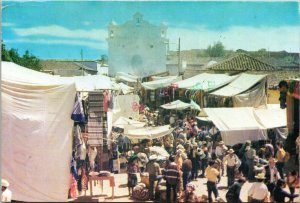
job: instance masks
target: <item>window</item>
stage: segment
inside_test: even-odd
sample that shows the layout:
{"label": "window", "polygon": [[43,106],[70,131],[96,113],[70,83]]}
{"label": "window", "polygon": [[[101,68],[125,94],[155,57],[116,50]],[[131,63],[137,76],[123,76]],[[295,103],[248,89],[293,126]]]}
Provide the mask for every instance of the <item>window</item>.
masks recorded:
{"label": "window", "polygon": [[113,37],[114,35],[114,31],[112,29],[110,32],[110,37]]}
{"label": "window", "polygon": [[150,45],[150,48],[153,48],[154,46],[155,45]]}

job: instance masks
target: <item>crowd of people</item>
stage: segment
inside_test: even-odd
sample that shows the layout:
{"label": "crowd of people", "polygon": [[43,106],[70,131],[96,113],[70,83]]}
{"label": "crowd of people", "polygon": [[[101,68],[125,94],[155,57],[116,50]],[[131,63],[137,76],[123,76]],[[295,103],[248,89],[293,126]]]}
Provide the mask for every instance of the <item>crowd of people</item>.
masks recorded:
{"label": "crowd of people", "polygon": [[[208,202],[217,201],[221,201],[217,186],[223,176],[226,174],[227,178],[227,191],[226,198],[227,202],[241,202],[240,195],[241,188],[246,181],[251,182],[252,186],[248,192],[248,201],[253,202],[262,202],[267,201],[283,202],[285,197],[289,197],[291,201],[296,197],[295,190],[299,183],[298,172],[285,170],[285,164],[290,158],[289,154],[283,147],[283,143],[279,140],[275,146],[271,140],[267,140],[263,145],[258,148],[253,146],[252,142],[248,140],[238,149],[234,149],[225,145],[217,128],[213,126],[210,128],[203,126],[199,127],[195,117],[179,117],[175,114],[171,114],[168,118],[163,118],[163,122],[171,125],[174,129],[173,133],[163,138],[162,146],[170,154],[169,158],[164,165],[157,163],[157,156],[149,153],[147,149],[154,141],[149,141],[143,148],[139,147],[135,147],[135,153],[144,152],[148,158],[147,162],[142,164],[138,156],[131,156],[128,162],[128,185],[130,194],[133,189],[137,184],[137,173],[146,172],[149,174],[149,198],[156,201],[159,197],[156,193],[157,187],[161,182],[165,181],[166,187],[166,201],[172,201],[182,200],[188,202],[200,202],[194,190],[198,187],[194,181],[200,178],[206,178],[207,182],[207,194],[206,198]],[[286,192],[283,188],[287,183],[290,193]],[[200,201],[204,201],[205,194]]]}

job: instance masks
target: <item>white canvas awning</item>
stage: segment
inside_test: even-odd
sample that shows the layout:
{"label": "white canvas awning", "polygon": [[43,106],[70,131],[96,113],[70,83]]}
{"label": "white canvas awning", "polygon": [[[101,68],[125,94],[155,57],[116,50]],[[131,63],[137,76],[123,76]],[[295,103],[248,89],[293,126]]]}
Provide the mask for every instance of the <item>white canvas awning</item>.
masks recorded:
{"label": "white canvas awning", "polygon": [[166,125],[164,126],[153,127],[149,127],[134,129],[128,129],[127,132],[125,130],[124,135],[130,138],[141,139],[152,139],[159,138],[171,133],[174,129],[169,126],[171,125]]}
{"label": "white canvas awning", "polygon": [[2,127],[1,138],[2,142],[1,165],[1,176],[9,181],[12,194],[13,200],[29,202],[66,202],[70,185],[70,172],[72,153],[72,131],[74,122],[71,118],[76,93],[75,84],[69,81],[64,81],[62,78],[31,70],[13,63],[7,62],[1,62],[1,69],[2,75],[1,82],[1,90],[2,116],[1,123]]}
{"label": "white canvas awning", "polygon": [[124,81],[127,82],[136,83],[138,79],[138,76],[132,75],[122,72],[117,72],[116,75],[116,80]]}
{"label": "white canvas awning", "polygon": [[287,118],[286,109],[281,109],[279,104],[271,104],[273,105],[268,104],[267,107],[268,108],[260,108],[254,109],[254,113],[258,122],[262,124],[265,128],[269,129],[281,127],[286,127],[287,125]]}
{"label": "white canvas awning", "polygon": [[217,74],[203,73],[193,77],[177,82],[173,83],[178,86],[178,88],[186,89],[199,90],[209,91],[220,87],[225,85],[229,83],[233,80],[239,76],[230,76],[226,74]]}
{"label": "white canvas awning", "polygon": [[221,133],[222,139],[226,145],[234,145],[239,143],[243,143],[247,140],[253,140],[251,141],[262,140],[267,140],[267,132],[265,127],[256,120],[253,110],[253,108],[249,107],[242,107],[240,108],[204,108],[204,110],[208,116],[208,120],[209,119],[214,123]]}
{"label": "white canvas awning", "polygon": [[183,102],[179,100],[177,100],[172,102],[159,106],[165,109],[174,110],[183,110],[187,108],[191,107],[191,104]]}
{"label": "white canvas awning", "polygon": [[124,95],[125,94],[128,94],[133,92],[134,90],[134,88],[127,85],[123,83],[118,83],[114,85],[118,88],[117,89],[122,91]]}
{"label": "white canvas awning", "polygon": [[212,121],[216,126],[220,130],[223,141],[228,145],[233,145],[238,143],[242,143],[247,139],[255,141],[256,140],[263,140],[267,139],[267,134],[266,130],[273,128],[284,127],[287,125],[286,116],[286,109],[281,109],[276,106],[268,105],[267,108],[255,108],[251,107],[231,108],[205,108],[204,111],[208,115],[208,119]]}
{"label": "white canvas awning", "polygon": [[255,75],[243,73],[242,74],[238,76],[239,77],[224,87],[215,91],[209,94],[217,95],[221,96],[228,97],[234,96],[246,91],[251,88],[257,83],[261,81],[265,78],[266,78],[266,75]]}
{"label": "white canvas awning", "polygon": [[182,79],[181,75],[180,77],[176,76],[171,76],[164,78],[160,78],[160,79],[142,83],[142,86],[146,89],[150,90],[154,90],[160,88],[168,87],[169,86],[173,83],[181,80]]}
{"label": "white canvas awning", "polygon": [[119,117],[114,123],[113,126],[116,127],[123,128],[121,129],[128,128],[141,128],[145,126],[146,124],[147,123],[141,122],[127,118],[123,117]]}

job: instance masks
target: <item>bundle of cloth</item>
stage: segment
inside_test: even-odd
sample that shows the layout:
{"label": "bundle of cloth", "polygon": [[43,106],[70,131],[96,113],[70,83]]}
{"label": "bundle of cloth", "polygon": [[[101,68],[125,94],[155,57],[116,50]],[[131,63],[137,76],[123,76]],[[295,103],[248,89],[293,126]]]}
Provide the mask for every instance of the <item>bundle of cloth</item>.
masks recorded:
{"label": "bundle of cloth", "polygon": [[137,200],[144,201],[149,200],[149,193],[148,189],[144,183],[140,183],[134,187],[132,195],[132,198]]}

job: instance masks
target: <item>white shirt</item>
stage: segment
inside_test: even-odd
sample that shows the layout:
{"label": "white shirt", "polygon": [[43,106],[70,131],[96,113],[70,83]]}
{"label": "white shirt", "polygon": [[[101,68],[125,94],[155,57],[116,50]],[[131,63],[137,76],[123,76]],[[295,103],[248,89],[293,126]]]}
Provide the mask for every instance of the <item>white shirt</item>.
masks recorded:
{"label": "white shirt", "polygon": [[238,160],[237,154],[236,156],[234,153],[232,157],[228,154],[224,157],[223,162],[227,162],[227,165],[231,167],[235,166],[237,164]]}
{"label": "white shirt", "polygon": [[3,192],[2,193],[2,198],[1,196],[2,202],[11,202],[12,194],[12,193],[8,188]]}
{"label": "white shirt", "polygon": [[255,184],[254,182],[248,192],[248,196],[252,197],[253,199],[260,200],[264,200],[268,195],[269,194],[267,186],[264,183],[260,182],[255,182]]}
{"label": "white shirt", "polygon": [[223,156],[223,152],[224,154],[223,149],[221,146],[217,146],[215,150],[215,153],[217,157]]}

